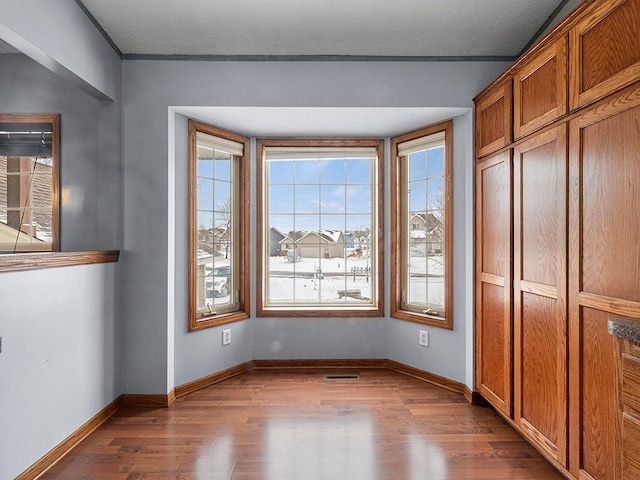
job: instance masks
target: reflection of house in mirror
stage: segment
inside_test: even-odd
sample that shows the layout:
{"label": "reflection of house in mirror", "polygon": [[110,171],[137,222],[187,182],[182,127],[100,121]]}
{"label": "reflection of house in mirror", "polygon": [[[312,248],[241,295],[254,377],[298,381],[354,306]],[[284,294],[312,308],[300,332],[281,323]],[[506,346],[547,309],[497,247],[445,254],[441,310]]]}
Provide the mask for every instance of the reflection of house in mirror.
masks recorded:
{"label": "reflection of house in mirror", "polygon": [[410,235],[411,251],[412,255],[420,255],[424,256],[442,253],[444,238],[444,229],[443,222],[431,213],[413,213],[410,218]]}
{"label": "reflection of house in mirror", "polygon": [[0,154],[0,250],[7,251],[50,250],[52,238],[52,217],[51,213],[52,191],[52,164],[49,158],[41,158],[22,156],[4,156]]}

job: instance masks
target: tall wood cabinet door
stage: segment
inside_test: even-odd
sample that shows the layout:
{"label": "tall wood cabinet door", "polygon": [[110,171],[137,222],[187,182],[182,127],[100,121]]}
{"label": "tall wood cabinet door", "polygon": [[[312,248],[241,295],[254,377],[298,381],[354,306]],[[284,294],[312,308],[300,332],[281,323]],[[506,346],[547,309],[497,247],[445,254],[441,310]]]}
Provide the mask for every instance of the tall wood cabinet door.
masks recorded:
{"label": "tall wood cabinet door", "polygon": [[511,143],[512,139],[512,79],[511,78],[499,84],[484,92],[476,98],[475,102],[476,120],[476,144],[477,156],[480,157],[490,154]]}
{"label": "tall wood cabinet door", "polygon": [[632,83],[640,77],[640,0],[605,0],[595,2],[585,11],[576,24],[570,31],[570,99],[571,111],[598,100]]}
{"label": "tall wood cabinet door", "polygon": [[563,466],[567,465],[567,360],[568,356],[567,345],[567,183],[568,169],[567,146],[567,126],[564,124],[541,133],[514,147],[514,272],[513,277],[514,299],[514,420],[524,434]]}
{"label": "tall wood cabinet door", "polygon": [[570,402],[571,471],[576,477],[609,480],[618,479],[620,474],[620,428],[619,407],[616,401],[615,348],[614,337],[607,333],[608,316],[640,316],[640,85],[635,85],[589,108],[570,121],[569,272]]}
{"label": "tall wood cabinet door", "polygon": [[512,264],[511,241],[512,237],[511,228],[511,151],[485,159],[476,165],[476,388],[494,407],[511,418],[512,412],[512,322],[511,309],[512,291],[511,278]]}
{"label": "tall wood cabinet door", "polygon": [[538,52],[515,71],[513,83],[514,121],[514,135],[516,139],[529,134],[543,126],[549,124],[567,112],[567,38],[566,34],[559,37],[555,42]]}

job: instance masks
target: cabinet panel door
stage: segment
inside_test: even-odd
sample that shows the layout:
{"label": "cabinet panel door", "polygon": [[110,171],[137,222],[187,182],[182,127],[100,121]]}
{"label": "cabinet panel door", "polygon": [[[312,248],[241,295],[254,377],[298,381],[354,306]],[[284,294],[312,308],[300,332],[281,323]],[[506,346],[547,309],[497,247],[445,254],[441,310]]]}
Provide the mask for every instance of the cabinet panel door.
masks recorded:
{"label": "cabinet panel door", "polygon": [[513,84],[514,110],[514,135],[516,139],[526,135],[564,115],[567,111],[567,66],[566,35],[563,35],[552,44],[541,50],[515,70]]}
{"label": "cabinet panel door", "polygon": [[590,107],[570,122],[570,167],[569,280],[570,396],[571,472],[576,476],[587,474],[596,479],[618,479],[620,472],[620,432],[619,409],[615,400],[614,348],[612,336],[607,333],[606,323],[609,316],[640,316],[640,85],[636,85]]}
{"label": "cabinet panel door", "polygon": [[571,61],[570,70],[570,95],[571,111],[587,105],[632,83],[640,77],[640,0],[607,0],[593,3],[592,7],[584,12],[580,19],[570,32],[570,55]]}
{"label": "cabinet panel door", "polygon": [[478,163],[476,169],[476,346],[476,388],[493,406],[509,417],[512,413],[512,375],[511,264],[511,152],[505,152]]}
{"label": "cabinet panel door", "polygon": [[490,154],[509,144],[512,140],[512,81],[510,77],[507,81],[493,87],[476,98],[476,142],[477,156],[480,157]]}
{"label": "cabinet panel door", "polygon": [[566,244],[567,232],[567,137],[566,124],[541,133],[514,147],[514,420],[528,437],[565,467],[567,459],[567,305],[566,300],[567,278]]}

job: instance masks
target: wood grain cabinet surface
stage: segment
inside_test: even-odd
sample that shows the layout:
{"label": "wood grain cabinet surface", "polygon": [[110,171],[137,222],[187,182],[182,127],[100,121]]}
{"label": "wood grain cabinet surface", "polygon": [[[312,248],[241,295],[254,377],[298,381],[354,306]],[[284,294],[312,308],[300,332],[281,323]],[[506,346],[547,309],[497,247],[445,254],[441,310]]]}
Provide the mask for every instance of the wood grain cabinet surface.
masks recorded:
{"label": "wood grain cabinet surface", "polygon": [[636,81],[640,76],[640,0],[605,0],[592,2],[589,8],[583,13],[570,31],[570,98],[571,110],[577,109],[600,99]]}
{"label": "wood grain cabinet surface", "polygon": [[477,354],[476,369],[476,388],[495,407],[508,417],[512,415],[512,325],[511,306],[512,302],[511,273],[512,268],[511,223],[511,169],[511,151],[507,151],[482,160],[476,166],[476,350]]}
{"label": "wood grain cabinet surface", "polygon": [[640,345],[633,355],[617,362],[616,340],[607,330],[608,317],[640,317],[640,89],[640,0],[588,0],[476,98],[476,389],[566,476],[576,480],[640,479]]}
{"label": "wood grain cabinet surface", "polygon": [[563,116],[567,111],[567,36],[563,34],[554,42],[538,52],[514,70],[513,87],[514,119],[514,137],[517,139],[525,135],[529,134]]}
{"label": "wood grain cabinet surface", "polygon": [[485,92],[481,93],[476,99],[476,142],[477,156],[482,157],[496,151],[512,142],[512,79],[508,78]]}
{"label": "wood grain cabinet surface", "polygon": [[514,147],[514,271],[513,278],[514,302],[514,420],[524,434],[560,464],[567,466],[567,318],[567,254],[566,250],[567,228],[567,124],[561,125],[538,133]]}

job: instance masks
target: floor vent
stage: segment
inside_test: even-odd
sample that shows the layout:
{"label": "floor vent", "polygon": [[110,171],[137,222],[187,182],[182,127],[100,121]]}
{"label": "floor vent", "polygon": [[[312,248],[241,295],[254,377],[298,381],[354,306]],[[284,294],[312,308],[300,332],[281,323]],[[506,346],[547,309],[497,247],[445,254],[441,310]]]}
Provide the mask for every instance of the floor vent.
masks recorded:
{"label": "floor vent", "polygon": [[356,374],[344,374],[342,375],[325,375],[324,378],[326,380],[359,380],[360,376]]}

